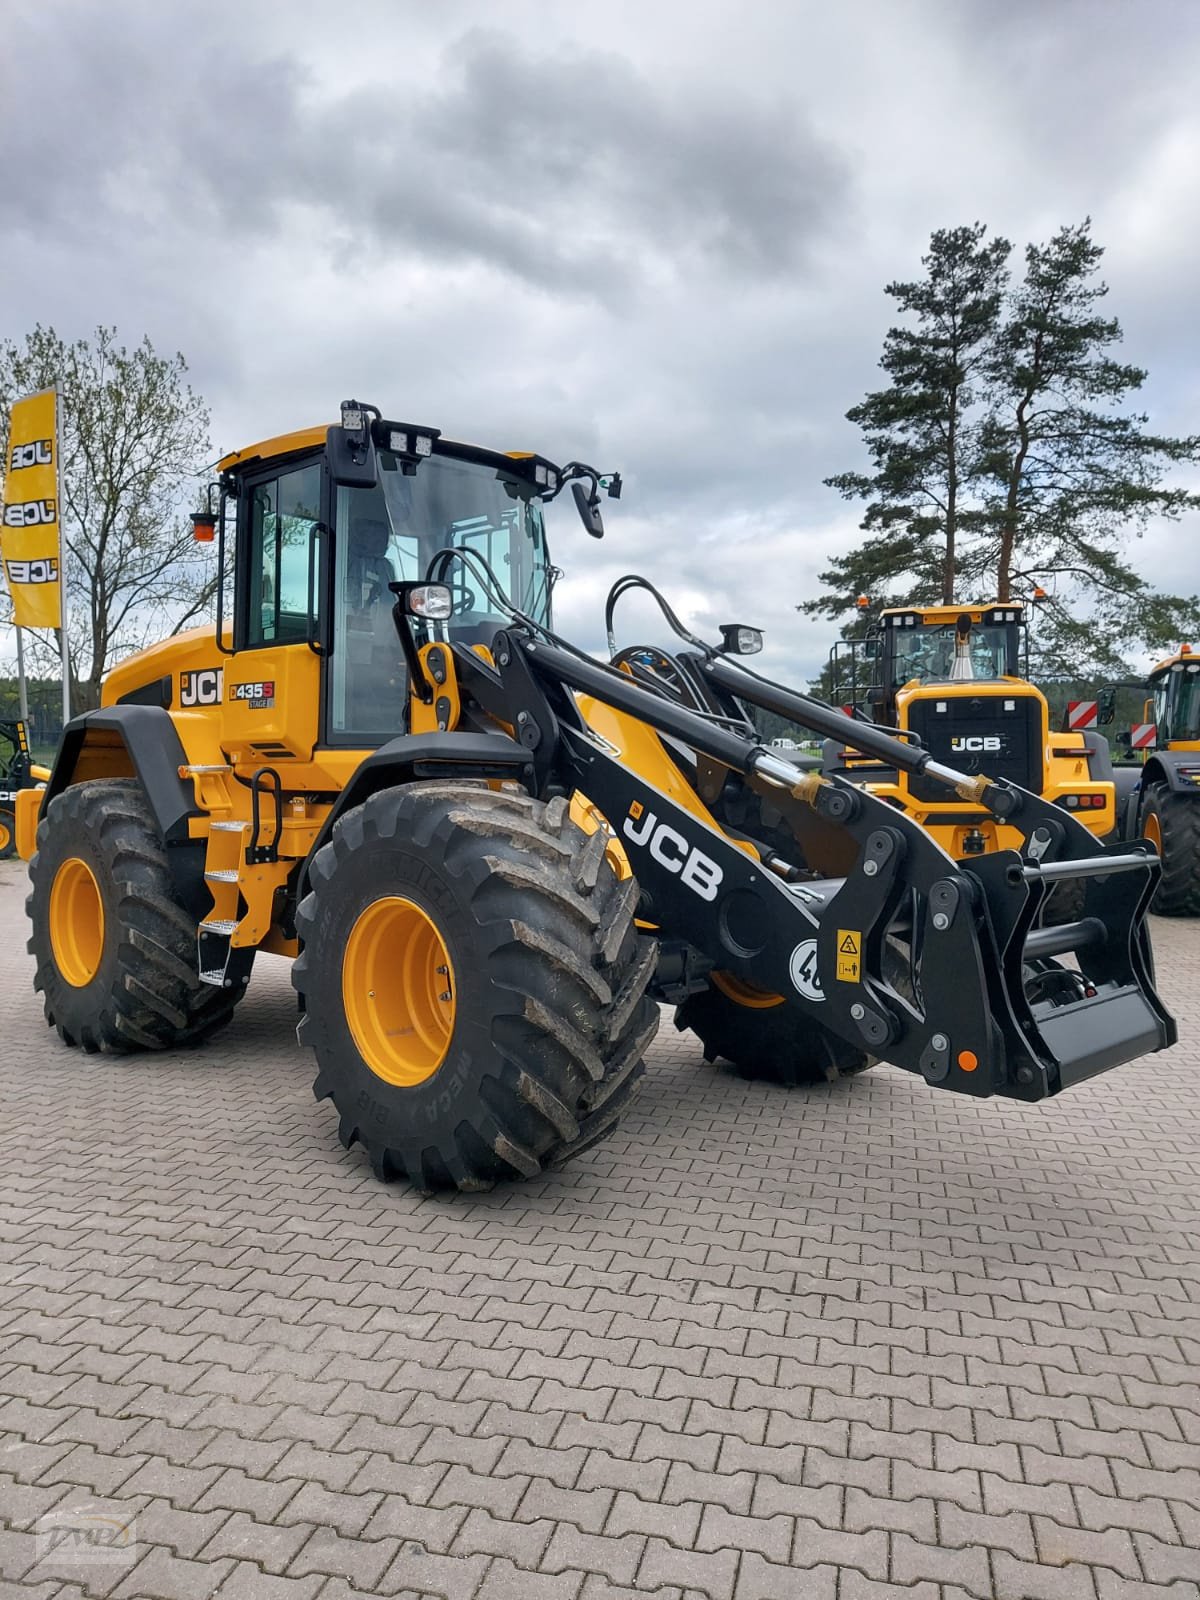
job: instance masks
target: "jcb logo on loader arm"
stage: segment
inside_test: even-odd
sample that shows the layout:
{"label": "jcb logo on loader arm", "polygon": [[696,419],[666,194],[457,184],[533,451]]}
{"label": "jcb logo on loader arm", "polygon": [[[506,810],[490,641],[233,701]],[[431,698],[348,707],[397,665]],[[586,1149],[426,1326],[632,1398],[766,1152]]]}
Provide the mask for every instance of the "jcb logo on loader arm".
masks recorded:
{"label": "jcb logo on loader arm", "polygon": [[651,857],[667,870],[680,876],[682,882],[705,901],[714,901],[723,878],[723,869],[713,860],[697,848],[693,847],[683,835],[666,823],[659,823],[655,814],[636,801],[631,804],[621,830],[635,845],[648,845]]}

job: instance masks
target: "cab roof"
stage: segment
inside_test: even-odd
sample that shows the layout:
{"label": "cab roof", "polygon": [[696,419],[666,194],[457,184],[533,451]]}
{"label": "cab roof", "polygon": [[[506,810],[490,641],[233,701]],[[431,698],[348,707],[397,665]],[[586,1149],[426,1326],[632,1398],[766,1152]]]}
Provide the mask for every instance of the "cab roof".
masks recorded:
{"label": "cab roof", "polygon": [[896,606],[884,608],[880,613],[881,617],[896,615],[915,615],[925,624],[952,624],[964,613],[970,616],[973,622],[981,621],[985,614],[1001,610],[1023,612],[1023,602],[1019,600],[1000,602],[948,604],[936,606]]}
{"label": "cab roof", "polygon": [[1148,677],[1153,679],[1177,666],[1185,664],[1196,666],[1200,666],[1200,652],[1193,650],[1192,646],[1185,644],[1172,655],[1157,663],[1150,670]]}
{"label": "cab roof", "polygon": [[[242,468],[256,461],[265,461],[323,447],[331,424],[327,423],[275,436],[228,454],[218,461],[215,471],[222,473]],[[534,452],[517,450],[507,451],[495,451],[485,447],[439,438],[435,445],[435,451],[441,446],[449,446],[455,454],[463,453],[483,459],[527,460],[533,458]]]}

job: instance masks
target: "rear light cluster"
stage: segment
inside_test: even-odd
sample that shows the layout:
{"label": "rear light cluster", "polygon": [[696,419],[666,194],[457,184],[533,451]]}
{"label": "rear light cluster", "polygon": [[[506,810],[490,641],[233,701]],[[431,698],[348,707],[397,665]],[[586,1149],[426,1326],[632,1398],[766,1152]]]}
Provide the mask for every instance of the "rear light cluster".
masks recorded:
{"label": "rear light cluster", "polygon": [[1106,797],[1102,794],[1069,794],[1058,798],[1057,804],[1068,809],[1102,809],[1106,803]]}

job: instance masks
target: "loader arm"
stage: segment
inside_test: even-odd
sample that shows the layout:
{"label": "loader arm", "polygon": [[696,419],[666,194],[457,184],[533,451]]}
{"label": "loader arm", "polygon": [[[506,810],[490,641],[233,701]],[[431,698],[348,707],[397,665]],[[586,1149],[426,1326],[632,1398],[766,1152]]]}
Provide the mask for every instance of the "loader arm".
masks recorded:
{"label": "loader arm", "polygon": [[[929,834],[885,802],[839,779],[804,771],[738,731],[673,702],[632,679],[513,625],[493,642],[494,668],[465,647],[452,646],[461,695],[514,730],[535,764],[538,787],[581,792],[597,807],[626,853],[641,891],[643,912],[669,938],[684,938],[707,962],[785,997],[802,1029],[805,1014],[853,1045],[938,1085],[971,1094],[1041,1100],[1094,1073],[1173,1043],[1174,1023],[1154,993],[1144,919],[1159,867],[1151,852],[1101,845],[1072,819],[1023,790],[938,768],[927,753],[816,702],[804,704],[804,720],[875,748],[893,762],[935,772],[952,788],[970,784],[1008,817],[1020,817],[1028,846],[967,864],[954,861]],[[626,757],[618,742],[589,728],[576,698],[581,693],[630,718],[727,769],[731,781],[768,798],[782,814],[809,813],[850,841],[850,868],[838,877],[798,876],[764,849],[753,855],[694,804],[682,805]],[[1035,927],[1048,888],[1069,876],[1087,880],[1086,915],[1063,929]],[[757,700],[755,682],[728,666],[741,699]],[[734,685],[717,671],[713,680],[732,693]]]}

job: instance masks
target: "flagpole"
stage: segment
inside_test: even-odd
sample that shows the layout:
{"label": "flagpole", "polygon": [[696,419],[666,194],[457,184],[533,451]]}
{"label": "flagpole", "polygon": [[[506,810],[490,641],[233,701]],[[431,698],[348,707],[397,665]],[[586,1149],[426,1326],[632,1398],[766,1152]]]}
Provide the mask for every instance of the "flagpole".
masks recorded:
{"label": "flagpole", "polygon": [[61,441],[63,437],[61,407],[62,401],[61,388],[55,383],[55,481],[58,524],[60,588],[60,647],[62,671],[62,713],[64,731],[71,718],[70,689],[70,668],[68,640],[67,570],[67,550],[63,528],[61,485]]}
{"label": "flagpole", "polygon": [[15,626],[16,635],[19,699],[19,716],[28,729],[28,705],[23,646],[23,634],[21,626]]}

